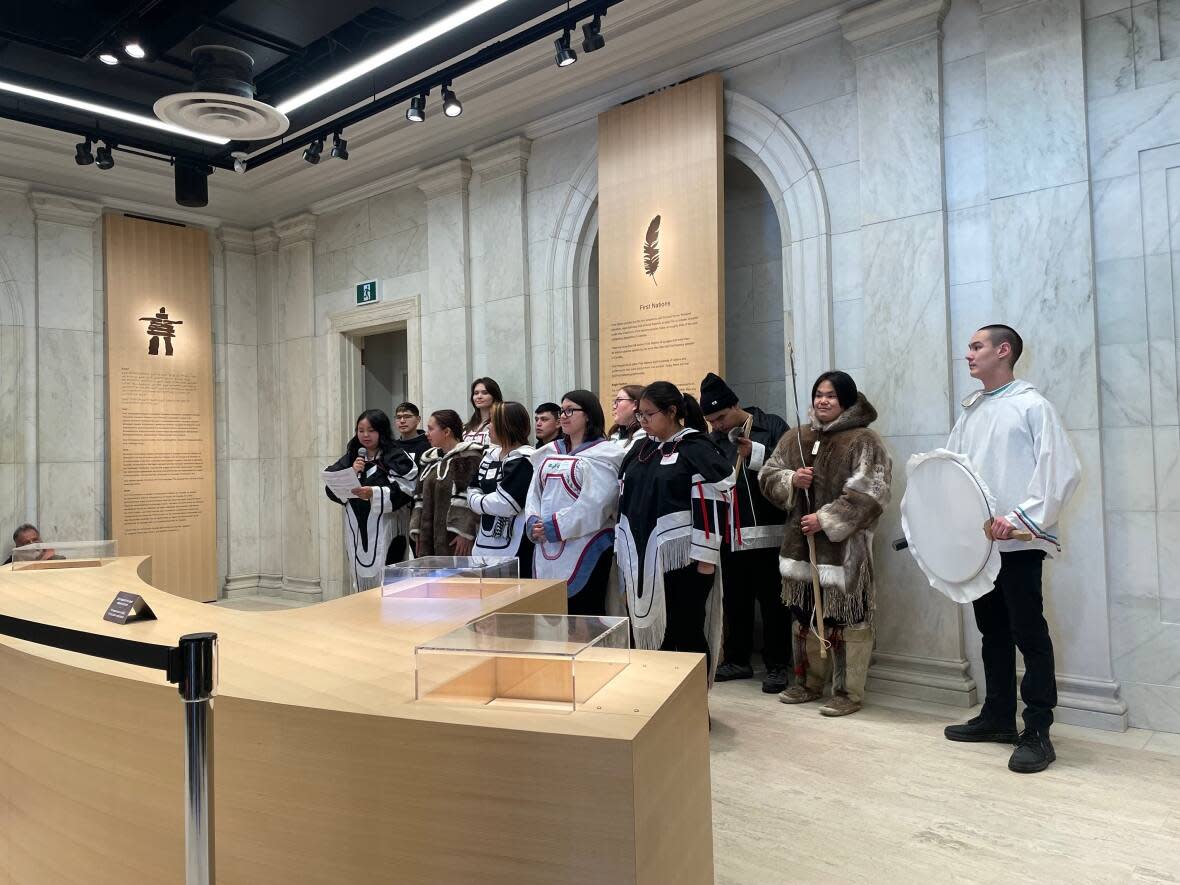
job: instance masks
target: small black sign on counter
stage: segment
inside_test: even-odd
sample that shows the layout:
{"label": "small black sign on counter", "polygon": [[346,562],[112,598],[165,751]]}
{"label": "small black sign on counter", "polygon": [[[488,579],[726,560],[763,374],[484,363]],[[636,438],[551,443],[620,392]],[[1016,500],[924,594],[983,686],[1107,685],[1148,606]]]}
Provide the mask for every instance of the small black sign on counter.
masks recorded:
{"label": "small black sign on counter", "polygon": [[124,592],[119,592],[104,614],[104,620],[120,624],[124,624],[135,621],[155,620],[156,617],[144,599],[140,595]]}

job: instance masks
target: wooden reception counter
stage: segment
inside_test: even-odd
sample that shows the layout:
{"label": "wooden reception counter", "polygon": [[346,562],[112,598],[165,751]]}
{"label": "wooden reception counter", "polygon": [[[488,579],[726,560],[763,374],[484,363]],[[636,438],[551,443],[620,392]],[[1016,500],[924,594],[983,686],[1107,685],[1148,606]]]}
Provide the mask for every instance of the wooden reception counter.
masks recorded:
{"label": "wooden reception counter", "polygon": [[[630,665],[576,712],[563,713],[415,702],[413,646],[490,611],[564,613],[564,584],[524,580],[483,599],[403,599],[373,591],[299,609],[251,613],[188,601],[153,589],[142,580],[151,564],[143,557],[123,557],[97,568],[15,572],[0,567],[0,614],[87,631],[171,646],[184,633],[211,630],[220,637],[220,689],[215,705],[215,819],[217,880],[221,885],[395,883],[407,885],[693,885],[713,882],[705,664],[702,656],[633,651]],[[155,672],[0,637],[0,882],[27,885],[182,883],[184,878],[183,717],[178,691]],[[142,594],[159,619],[119,626],[101,619],[119,589]]]}

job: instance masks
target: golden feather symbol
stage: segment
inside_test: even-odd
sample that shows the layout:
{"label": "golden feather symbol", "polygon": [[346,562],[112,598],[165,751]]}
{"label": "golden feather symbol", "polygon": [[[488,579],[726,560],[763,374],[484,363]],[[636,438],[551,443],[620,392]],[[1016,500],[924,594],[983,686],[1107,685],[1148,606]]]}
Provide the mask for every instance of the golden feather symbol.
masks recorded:
{"label": "golden feather symbol", "polygon": [[655,275],[659,267],[660,256],[659,249],[659,233],[661,217],[657,214],[648,225],[643,248],[643,261],[645,273],[652,278],[653,284],[658,285],[655,279]]}

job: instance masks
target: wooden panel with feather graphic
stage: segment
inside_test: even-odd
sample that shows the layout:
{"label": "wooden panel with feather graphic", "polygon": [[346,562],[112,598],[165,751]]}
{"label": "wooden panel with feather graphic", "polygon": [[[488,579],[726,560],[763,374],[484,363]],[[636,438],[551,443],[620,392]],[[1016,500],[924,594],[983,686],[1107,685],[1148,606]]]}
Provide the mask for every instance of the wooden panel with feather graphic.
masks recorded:
{"label": "wooden panel with feather graphic", "polygon": [[611,110],[599,116],[599,393],[607,403],[622,385],[666,379],[695,396],[700,380],[710,371],[724,372],[723,147],[723,87],[720,75],[710,74]]}

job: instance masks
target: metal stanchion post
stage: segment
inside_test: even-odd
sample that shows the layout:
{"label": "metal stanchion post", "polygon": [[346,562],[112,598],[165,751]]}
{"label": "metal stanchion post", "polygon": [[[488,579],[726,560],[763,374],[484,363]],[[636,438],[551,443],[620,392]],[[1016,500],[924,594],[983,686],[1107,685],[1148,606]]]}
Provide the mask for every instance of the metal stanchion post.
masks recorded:
{"label": "metal stanchion post", "polygon": [[215,881],[215,863],[213,774],[214,770],[213,699],[216,693],[218,679],[217,656],[217,634],[208,632],[181,636],[179,643],[181,662],[179,691],[185,706],[185,732],[186,750],[185,771],[186,885],[212,885]]}

